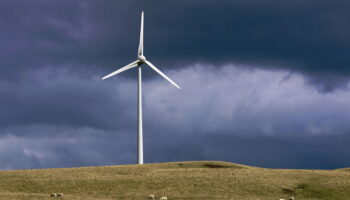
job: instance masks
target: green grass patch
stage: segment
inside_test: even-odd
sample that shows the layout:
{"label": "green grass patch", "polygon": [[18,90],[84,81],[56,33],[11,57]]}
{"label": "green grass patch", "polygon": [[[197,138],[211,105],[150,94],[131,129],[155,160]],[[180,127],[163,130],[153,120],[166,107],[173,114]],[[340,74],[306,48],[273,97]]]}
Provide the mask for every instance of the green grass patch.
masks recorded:
{"label": "green grass patch", "polygon": [[169,200],[173,199],[186,200],[208,199],[261,200],[271,200],[293,196],[298,200],[340,200],[347,199],[350,195],[350,174],[348,170],[301,170],[267,169],[217,161],[198,161],[196,162],[182,162],[134,165],[129,165],[54,169],[26,170],[0,171],[0,200],[21,199],[31,200],[38,199],[52,199],[50,193],[64,193],[64,200],[77,200],[84,199],[88,200],[147,199],[148,195],[154,194],[158,197],[167,196]]}

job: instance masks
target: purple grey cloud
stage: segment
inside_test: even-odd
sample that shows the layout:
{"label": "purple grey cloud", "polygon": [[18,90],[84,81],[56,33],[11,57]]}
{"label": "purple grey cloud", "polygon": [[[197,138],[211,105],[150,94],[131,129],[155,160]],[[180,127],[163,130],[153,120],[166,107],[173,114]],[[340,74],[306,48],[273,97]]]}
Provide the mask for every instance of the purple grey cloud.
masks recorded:
{"label": "purple grey cloud", "polygon": [[350,166],[347,143],[349,135],[349,58],[349,29],[346,21],[349,17],[349,2],[344,0],[328,1],[297,1],[289,2],[273,0],[263,1],[200,1],[155,1],[151,3],[143,1],[46,1],[42,0],[30,1],[4,0],[0,5],[0,169],[57,167],[133,163],[136,158],[136,92],[135,71],[126,72],[111,80],[101,81],[100,77],[128,63],[136,57],[140,15],[141,9],[146,11],[145,38],[145,54],[156,64],[184,88],[178,91],[150,70],[144,70],[145,160],[149,162],[185,160],[223,160],[268,167],[307,168],[330,168]]}

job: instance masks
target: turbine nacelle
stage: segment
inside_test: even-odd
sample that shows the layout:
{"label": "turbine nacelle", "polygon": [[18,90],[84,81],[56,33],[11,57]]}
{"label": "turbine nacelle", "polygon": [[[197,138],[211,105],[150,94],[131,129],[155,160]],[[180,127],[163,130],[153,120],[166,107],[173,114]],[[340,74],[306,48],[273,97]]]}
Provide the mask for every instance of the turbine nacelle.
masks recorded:
{"label": "turbine nacelle", "polygon": [[139,60],[141,64],[146,63],[146,59],[145,56],[141,55],[138,56],[138,60]]}

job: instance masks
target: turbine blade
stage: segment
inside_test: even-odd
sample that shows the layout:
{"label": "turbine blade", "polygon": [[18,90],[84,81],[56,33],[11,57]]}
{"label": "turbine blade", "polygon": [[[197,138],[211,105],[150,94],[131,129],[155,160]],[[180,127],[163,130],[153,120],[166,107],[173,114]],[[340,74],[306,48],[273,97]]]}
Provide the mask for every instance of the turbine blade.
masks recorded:
{"label": "turbine blade", "polygon": [[158,73],[164,78],[174,85],[176,87],[179,89],[181,89],[178,85],[167,76],[156,67],[150,62],[146,60],[145,63]]}
{"label": "turbine blade", "polygon": [[141,23],[140,36],[139,46],[138,51],[138,55],[143,55],[143,38],[144,32],[143,34],[144,30],[143,32],[144,28],[144,12],[142,11],[141,19]]}
{"label": "turbine blade", "polygon": [[135,61],[115,71],[107,75],[102,78],[103,80],[111,77],[122,72],[137,66],[139,65],[139,60],[138,60],[136,61]]}

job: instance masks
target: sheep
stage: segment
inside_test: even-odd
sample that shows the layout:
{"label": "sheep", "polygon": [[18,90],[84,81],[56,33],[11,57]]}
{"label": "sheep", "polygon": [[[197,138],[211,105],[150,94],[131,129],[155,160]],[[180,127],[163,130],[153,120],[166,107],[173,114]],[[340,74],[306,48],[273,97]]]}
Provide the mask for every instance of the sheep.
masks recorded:
{"label": "sheep", "polygon": [[58,192],[57,197],[63,197],[64,196],[63,193],[59,193]]}
{"label": "sheep", "polygon": [[289,200],[295,200],[295,198],[293,197],[289,197]]}
{"label": "sheep", "polygon": [[167,197],[161,197],[160,200],[167,200]]}
{"label": "sheep", "polygon": [[53,193],[49,196],[52,197],[57,198],[57,193]]}
{"label": "sheep", "polygon": [[151,196],[150,194],[148,198],[151,199],[155,199],[155,195],[152,194]]}

